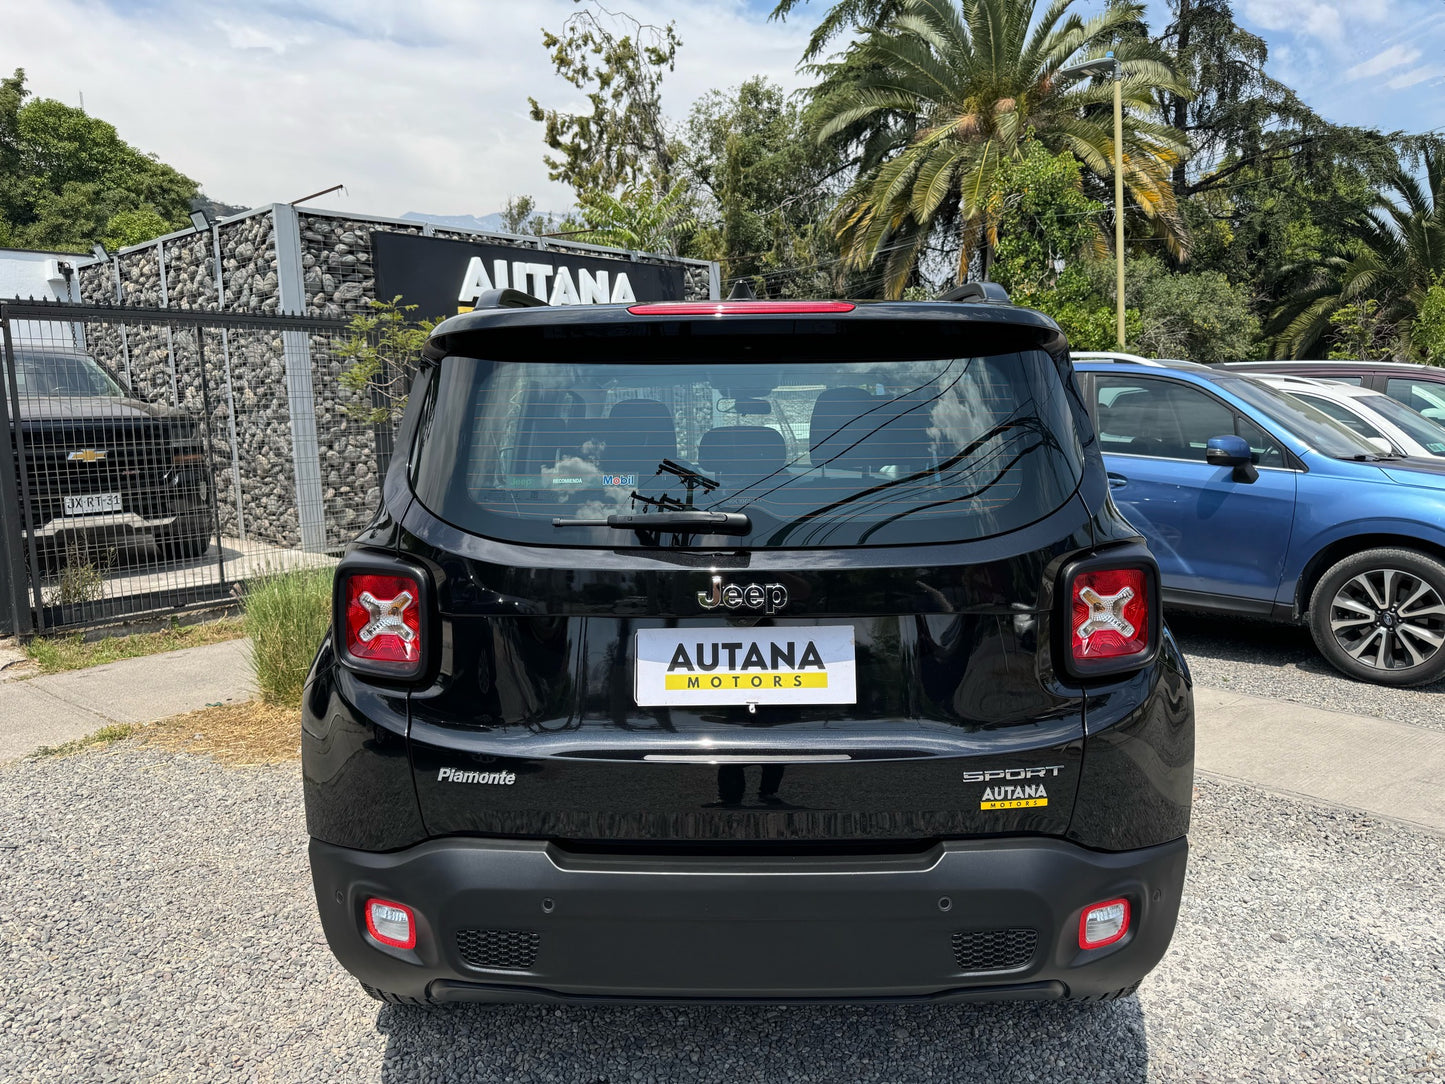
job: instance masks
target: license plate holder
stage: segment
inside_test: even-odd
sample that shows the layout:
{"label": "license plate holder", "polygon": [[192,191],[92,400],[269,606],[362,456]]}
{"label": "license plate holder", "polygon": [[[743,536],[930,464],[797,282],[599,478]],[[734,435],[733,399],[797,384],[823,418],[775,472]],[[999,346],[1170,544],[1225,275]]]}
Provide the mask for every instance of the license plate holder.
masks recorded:
{"label": "license plate holder", "polygon": [[722,627],[644,629],[636,632],[634,694],[638,706],[803,705],[857,703],[854,631],[852,625],[750,628]]}
{"label": "license plate holder", "polygon": [[69,516],[89,515],[115,513],[122,511],[122,495],[118,492],[97,494],[67,495],[63,497],[63,514]]}

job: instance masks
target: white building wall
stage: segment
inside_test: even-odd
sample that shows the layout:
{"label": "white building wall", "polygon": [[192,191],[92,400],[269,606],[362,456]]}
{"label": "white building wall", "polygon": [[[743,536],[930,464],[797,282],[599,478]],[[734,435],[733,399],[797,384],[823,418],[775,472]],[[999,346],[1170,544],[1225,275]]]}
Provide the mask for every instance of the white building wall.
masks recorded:
{"label": "white building wall", "polygon": [[74,254],[8,249],[0,249],[0,299],[80,301],[78,277],[72,275],[67,294],[67,282],[59,265],[63,262],[74,266],[81,262],[91,262],[91,257]]}

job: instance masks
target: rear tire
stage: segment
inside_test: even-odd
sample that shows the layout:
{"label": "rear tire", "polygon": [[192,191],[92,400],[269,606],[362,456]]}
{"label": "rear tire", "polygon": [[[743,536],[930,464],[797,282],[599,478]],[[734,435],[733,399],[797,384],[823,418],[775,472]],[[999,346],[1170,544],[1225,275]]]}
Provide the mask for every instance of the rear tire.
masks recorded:
{"label": "rear tire", "polygon": [[1445,564],[1422,553],[1405,549],[1383,548],[1368,550],[1343,559],[1330,568],[1314,587],[1309,604],[1309,627],[1317,647],[1326,660],[1342,673],[1358,680],[1390,686],[1412,686],[1436,681],[1445,675]]}

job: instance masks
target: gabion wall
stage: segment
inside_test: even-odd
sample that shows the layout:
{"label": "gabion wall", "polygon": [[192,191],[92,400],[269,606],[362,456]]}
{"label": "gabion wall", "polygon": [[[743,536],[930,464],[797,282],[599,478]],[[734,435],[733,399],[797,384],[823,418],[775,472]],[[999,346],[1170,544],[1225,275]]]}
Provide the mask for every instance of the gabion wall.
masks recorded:
{"label": "gabion wall", "polygon": [[[203,340],[210,397],[209,429],[215,463],[233,465],[215,472],[222,534],[292,548],[302,544],[283,336],[275,332],[206,332]],[[103,305],[116,304],[115,267],[119,265],[122,304],[210,311],[280,313],[285,291],[277,248],[277,207],[271,207],[219,225],[224,306],[218,298],[211,234],[188,234],[123,251],[110,261],[79,268],[82,301]],[[380,467],[374,427],[347,410],[360,396],[341,385],[340,337],[307,336],[322,494],[325,548],[339,548],[355,535],[379,503]],[[327,319],[344,318],[367,311],[376,290],[371,237],[377,231],[423,234],[423,226],[307,212],[297,214],[302,270],[295,298],[302,315]],[[126,376],[141,394],[179,405],[199,416],[203,411],[193,340],[160,328],[90,325],[87,348]],[[684,262],[685,298],[706,300],[711,294],[710,264]],[[479,235],[435,228],[431,235],[467,240]]]}

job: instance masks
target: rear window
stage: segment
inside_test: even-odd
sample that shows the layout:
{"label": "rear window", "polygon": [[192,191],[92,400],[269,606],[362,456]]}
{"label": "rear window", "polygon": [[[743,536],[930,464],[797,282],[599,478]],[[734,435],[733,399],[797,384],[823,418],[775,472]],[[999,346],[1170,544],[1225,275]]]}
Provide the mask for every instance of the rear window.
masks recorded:
{"label": "rear window", "polygon": [[[447,357],[432,383],[412,475],[417,496],[433,513],[468,532],[516,542],[615,548],[645,544],[630,531],[594,526],[555,526],[553,519],[585,519],[686,507],[748,514],[751,532],[724,545],[794,547],[969,541],[1015,530],[1048,515],[1069,499],[1081,479],[1082,457],[1063,380],[1049,354],[1033,350],[993,356],[925,360],[601,363],[561,363]],[[718,548],[718,536],[695,535],[661,541]],[[703,478],[690,489],[677,470]]]}

